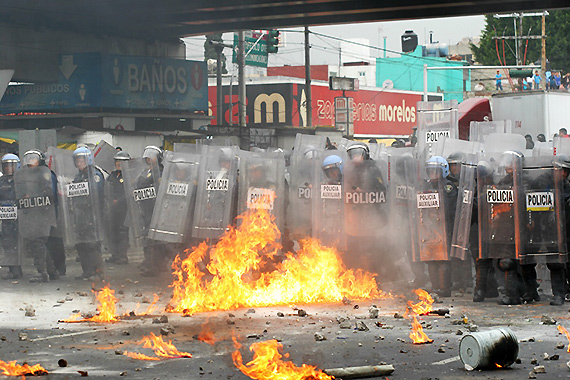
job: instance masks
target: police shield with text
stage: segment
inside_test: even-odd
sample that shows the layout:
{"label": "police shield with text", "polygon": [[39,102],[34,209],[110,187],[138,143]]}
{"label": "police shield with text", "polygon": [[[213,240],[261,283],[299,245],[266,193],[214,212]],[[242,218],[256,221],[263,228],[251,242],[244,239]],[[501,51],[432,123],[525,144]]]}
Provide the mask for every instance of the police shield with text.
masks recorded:
{"label": "police shield with text", "polygon": [[143,247],[144,255],[144,261],[141,266],[142,274],[147,275],[154,276],[164,269],[163,253],[160,248],[158,242],[152,240],[147,237],[159,187],[159,182],[162,171],[162,160],[163,154],[162,149],[155,146],[147,146],[144,150],[142,158],[121,162],[121,167],[124,183],[129,216],[129,227],[132,228],[135,241],[138,245]]}
{"label": "police shield with text", "polygon": [[126,225],[127,208],[127,204],[124,187],[124,181],[121,168],[121,162],[130,160],[130,155],[124,151],[115,152],[114,160],[115,166],[115,170],[111,171],[105,183],[106,188],[105,193],[107,222],[109,243],[109,248],[111,256],[104,261],[116,264],[128,264],[128,259],[127,253],[129,246],[129,229]]}
{"label": "police shield with text", "polygon": [[45,156],[40,150],[30,150],[23,155],[22,166],[14,175],[15,189],[18,211],[18,231],[23,240],[25,250],[33,257],[38,276],[30,278],[31,282],[47,282],[58,277],[58,273],[48,253],[47,243],[52,227],[56,227],[56,203],[57,191],[54,187],[51,172],[45,165]]}
{"label": "police shield with text", "polygon": [[191,229],[198,179],[198,171],[201,159],[200,155],[168,152],[164,155],[164,169],[149,229],[148,238],[153,240],[182,245],[189,242],[191,234]]}
{"label": "police shield with text", "polygon": [[430,101],[426,102],[422,101],[417,103],[418,127],[418,140],[417,145],[419,158],[424,160],[431,156],[435,155],[433,148],[434,144],[442,138],[458,138],[458,118],[457,101],[454,100],[450,101]]}
{"label": "police shield with text", "polygon": [[10,274],[5,278],[14,279],[22,277],[20,246],[18,231],[17,208],[17,204],[14,181],[14,175],[20,165],[20,160],[15,154],[6,154],[1,158],[2,170],[3,175],[0,179],[0,234],[2,241],[0,255],[0,267],[8,267]]}
{"label": "police shield with text", "polygon": [[457,188],[447,178],[449,171],[447,160],[440,156],[433,156],[426,161],[425,169],[419,177],[413,171],[408,178],[411,183],[415,183],[415,206],[412,210],[412,216],[416,226],[414,236],[414,260],[426,262],[434,291],[443,297],[449,297],[451,293],[451,266],[449,254],[457,194]]}
{"label": "police shield with text", "polygon": [[95,167],[91,150],[85,147],[79,147],[72,153],[66,150],[56,149],[52,154],[52,158],[55,162],[55,171],[58,176],[58,182],[59,190],[62,195],[62,205],[65,230],[65,238],[67,245],[74,246],[78,254],[83,272],[77,279],[89,279],[96,275],[104,281],[104,271],[101,254],[101,243],[103,239],[103,221],[102,214],[104,191],[104,177],[100,170]]}
{"label": "police shield with text", "polygon": [[[521,303],[520,279],[517,270],[518,265],[517,258],[522,249],[520,225],[521,215],[521,203],[524,199],[524,194],[522,188],[522,153],[515,151],[507,151],[503,153],[486,153],[481,156],[479,166],[493,168],[493,170],[477,170],[477,177],[479,226],[479,255],[478,266],[491,265],[490,259],[499,259],[499,269],[505,273],[505,295],[499,303],[508,305]],[[479,278],[479,272],[477,282],[483,287],[487,282],[486,278]],[[478,268],[484,277],[488,272],[483,268]]]}
{"label": "police shield with text", "polygon": [[531,302],[538,298],[535,265],[539,263],[545,263],[550,271],[553,298],[550,305],[560,305],[564,303],[565,290],[564,265],[567,261],[567,252],[565,228],[565,221],[560,217],[564,215],[563,206],[563,179],[558,166],[555,170],[552,156],[545,156],[541,157],[525,157],[523,164],[524,201],[522,205],[525,209],[522,215],[521,221],[522,243],[523,249],[520,256],[520,261],[525,288],[523,296],[524,301]]}
{"label": "police shield with text", "polygon": [[346,249],[346,238],[345,229],[344,212],[345,206],[344,199],[345,195],[344,186],[344,167],[347,160],[346,153],[341,150],[323,152],[319,159],[312,162],[315,167],[316,181],[315,179],[316,187],[312,204],[313,210],[312,231],[313,237],[319,239],[322,244],[326,246],[333,247],[343,253]]}
{"label": "police shield with text", "polygon": [[388,246],[381,243],[388,237],[387,225],[388,219],[387,185],[381,171],[379,162],[370,159],[368,146],[363,143],[354,143],[347,147],[348,161],[344,167],[345,205],[345,231],[347,235],[347,252],[350,252],[350,256],[346,255],[345,260],[349,266],[354,268],[363,267],[381,274],[385,278],[392,275],[396,275],[395,268],[391,264],[396,260],[386,257],[388,253]]}
{"label": "police shield with text", "polygon": [[204,158],[200,164],[195,211],[193,221],[192,234],[193,238],[203,239],[207,238],[216,239],[220,237],[232,223],[237,214],[237,172],[238,162],[235,148],[225,147],[208,146],[203,148]]}

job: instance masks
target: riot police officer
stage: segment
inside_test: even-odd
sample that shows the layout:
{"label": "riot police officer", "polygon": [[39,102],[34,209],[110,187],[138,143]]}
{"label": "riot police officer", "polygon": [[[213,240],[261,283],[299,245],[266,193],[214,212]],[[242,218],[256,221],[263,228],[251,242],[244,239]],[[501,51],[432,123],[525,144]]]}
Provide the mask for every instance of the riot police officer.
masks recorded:
{"label": "riot police officer", "polygon": [[74,184],[87,184],[91,189],[83,196],[75,196],[70,198],[74,219],[75,247],[79,256],[83,272],[77,279],[87,279],[97,275],[100,279],[104,279],[104,271],[101,254],[101,227],[100,215],[87,215],[98,212],[103,205],[104,187],[104,179],[103,175],[99,169],[95,167],[91,151],[85,147],[79,147],[73,153],[73,161],[76,168],[77,172],[72,182]]}
{"label": "riot police officer", "polygon": [[19,251],[18,226],[16,206],[17,206],[16,199],[14,181],[14,174],[20,165],[20,161],[19,157],[13,154],[6,154],[1,158],[3,176],[0,179],[0,205],[2,209],[0,213],[0,221],[1,225],[0,234],[2,241],[2,247],[3,253],[0,265],[9,267],[9,275],[5,276],[6,279],[17,279],[22,277],[22,268],[20,264],[21,258]]}
{"label": "riot police officer", "polygon": [[127,213],[127,204],[125,196],[124,183],[120,162],[130,160],[130,156],[127,152],[120,150],[114,155],[115,166],[115,170],[110,173],[106,183],[109,190],[105,195],[108,199],[107,203],[109,216],[109,235],[111,256],[104,261],[117,264],[128,264],[128,259],[127,252],[129,248],[129,228],[125,226],[125,221]]}

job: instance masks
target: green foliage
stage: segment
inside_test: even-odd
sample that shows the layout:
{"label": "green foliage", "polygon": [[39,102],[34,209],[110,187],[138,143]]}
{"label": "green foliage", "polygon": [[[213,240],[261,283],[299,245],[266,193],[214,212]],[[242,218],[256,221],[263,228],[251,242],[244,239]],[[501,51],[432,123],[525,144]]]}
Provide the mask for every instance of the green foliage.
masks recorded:
{"label": "green foliage", "polygon": [[[485,65],[515,65],[515,40],[494,40],[494,36],[514,36],[514,27],[513,18],[495,18],[491,15],[485,15],[486,25],[482,33],[480,47],[471,46],[476,62]],[[546,17],[546,57],[550,62],[552,70],[566,72],[570,72],[570,10],[554,10]],[[523,60],[526,47],[526,64],[536,63],[540,64],[541,54],[541,39],[523,41],[522,50],[519,54]],[[541,35],[541,17],[523,17],[523,35]],[[519,20],[515,18],[518,29]]]}

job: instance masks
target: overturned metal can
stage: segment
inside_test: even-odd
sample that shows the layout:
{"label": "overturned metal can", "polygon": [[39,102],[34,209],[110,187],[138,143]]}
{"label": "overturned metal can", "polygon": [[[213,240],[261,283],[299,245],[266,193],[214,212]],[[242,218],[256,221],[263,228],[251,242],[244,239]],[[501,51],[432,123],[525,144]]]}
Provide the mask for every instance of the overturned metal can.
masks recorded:
{"label": "overturned metal can", "polygon": [[509,366],[514,363],[518,356],[519,349],[517,337],[509,328],[498,328],[492,330],[470,334],[463,337],[460,342],[459,351],[460,358],[466,367],[474,369],[493,368],[499,368]]}

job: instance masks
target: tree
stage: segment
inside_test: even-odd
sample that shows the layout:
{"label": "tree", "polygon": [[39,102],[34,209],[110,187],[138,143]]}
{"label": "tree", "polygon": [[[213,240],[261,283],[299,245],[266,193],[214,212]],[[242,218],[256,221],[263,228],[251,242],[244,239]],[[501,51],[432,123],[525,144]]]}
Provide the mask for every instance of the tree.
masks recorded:
{"label": "tree", "polygon": [[[217,33],[213,34],[206,35],[206,40],[204,43],[204,61],[207,62],[210,60],[217,61],[217,49],[223,50],[223,46],[219,45],[216,45],[216,43],[223,43],[222,33]],[[226,58],[223,52],[221,53],[222,65],[222,74],[227,74],[228,72],[226,68]],[[213,73],[215,73],[215,67],[214,65]]]}
{"label": "tree", "polygon": [[[516,65],[514,40],[494,40],[494,36],[514,36],[514,29],[513,18],[495,18],[491,15],[485,15],[486,23],[485,28],[482,32],[480,47],[470,45],[477,62],[486,65]],[[566,72],[570,72],[570,10],[551,10],[546,18],[546,57],[550,62],[552,70]],[[522,51],[518,53],[522,60],[526,56],[525,64],[536,63],[540,64],[541,56],[541,40],[523,40]],[[530,35],[541,35],[541,17],[523,17],[523,36]],[[516,22],[518,27],[518,18]]]}

